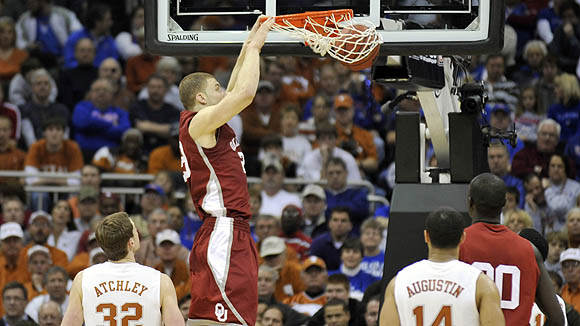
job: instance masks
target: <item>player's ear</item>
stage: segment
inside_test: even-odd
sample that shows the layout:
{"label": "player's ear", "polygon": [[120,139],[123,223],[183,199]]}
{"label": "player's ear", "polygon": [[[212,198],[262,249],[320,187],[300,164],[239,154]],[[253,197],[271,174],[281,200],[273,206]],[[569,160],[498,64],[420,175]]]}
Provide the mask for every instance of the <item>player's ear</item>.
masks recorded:
{"label": "player's ear", "polygon": [[430,243],[430,240],[429,235],[427,231],[428,230],[424,230],[424,235],[425,243]]}
{"label": "player's ear", "polygon": [[464,230],[460,239],[459,245],[460,245],[465,241],[466,237],[466,233]]}
{"label": "player's ear", "polygon": [[197,101],[204,105],[207,104],[207,99],[204,93],[199,92],[201,93],[197,93],[195,97],[196,101]]}

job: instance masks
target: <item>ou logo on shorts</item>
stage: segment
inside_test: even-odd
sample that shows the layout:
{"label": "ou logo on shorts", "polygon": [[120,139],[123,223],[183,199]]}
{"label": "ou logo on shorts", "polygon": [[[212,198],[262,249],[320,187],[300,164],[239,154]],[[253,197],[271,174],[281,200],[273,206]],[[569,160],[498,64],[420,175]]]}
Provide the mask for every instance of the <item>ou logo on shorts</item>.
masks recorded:
{"label": "ou logo on shorts", "polygon": [[225,322],[227,319],[227,311],[224,306],[220,303],[217,303],[215,306],[215,310],[214,312],[219,322]]}

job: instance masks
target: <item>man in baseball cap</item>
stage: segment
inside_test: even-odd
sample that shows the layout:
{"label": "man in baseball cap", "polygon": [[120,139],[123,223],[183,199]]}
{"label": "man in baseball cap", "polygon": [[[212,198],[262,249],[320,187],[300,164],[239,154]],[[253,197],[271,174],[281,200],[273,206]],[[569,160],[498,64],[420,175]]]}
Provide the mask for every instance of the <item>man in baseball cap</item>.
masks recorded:
{"label": "man in baseball cap", "polygon": [[561,290],[561,295],[565,302],[572,304],[577,311],[580,311],[580,294],[579,290],[580,286],[580,249],[576,248],[569,248],[561,253],[560,260],[564,277],[566,283]]}
{"label": "man in baseball cap", "polygon": [[13,222],[8,222],[1,225],[0,230],[0,238],[1,244],[0,251],[2,254],[0,257],[0,273],[4,273],[6,275],[5,279],[6,283],[18,280],[19,276],[19,271],[17,263],[23,244],[24,235],[20,224]]}
{"label": "man in baseball cap", "polygon": [[297,294],[283,301],[283,303],[290,305],[296,311],[312,316],[326,304],[327,299],[325,294],[325,290],[328,277],[326,265],[322,259],[316,256],[309,256],[302,264],[302,278],[306,287],[304,291]]}
{"label": "man in baseball cap", "polygon": [[175,230],[169,229],[165,229],[157,233],[155,241],[156,246],[155,251],[161,262],[154,266],[154,268],[169,275],[176,289],[186,288],[189,280],[189,273],[187,264],[183,260],[178,257],[181,242],[179,234]]}
{"label": "man in baseball cap", "polygon": [[276,288],[274,292],[274,296],[277,301],[281,301],[301,291],[304,287],[300,274],[301,272],[301,267],[297,262],[287,259],[287,249],[283,239],[276,236],[270,236],[262,240],[260,248],[260,257],[264,259],[264,264],[278,271],[280,276],[276,283]]}
{"label": "man in baseball cap", "polygon": [[303,232],[312,239],[313,239],[327,231],[324,214],[326,207],[326,196],[323,188],[316,184],[310,184],[306,186],[301,194],[302,204],[304,211],[304,224]]}

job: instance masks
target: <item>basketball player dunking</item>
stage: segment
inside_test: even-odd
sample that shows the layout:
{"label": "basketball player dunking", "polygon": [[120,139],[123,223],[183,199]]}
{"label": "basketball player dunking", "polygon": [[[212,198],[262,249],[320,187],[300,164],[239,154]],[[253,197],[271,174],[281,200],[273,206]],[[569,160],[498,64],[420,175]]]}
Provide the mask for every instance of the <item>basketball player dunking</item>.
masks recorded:
{"label": "basketball player dunking", "polygon": [[499,293],[493,281],[478,269],[462,262],[458,261],[459,249],[459,244],[465,240],[465,234],[463,230],[463,217],[457,212],[450,209],[441,209],[428,215],[425,225],[424,237],[429,249],[428,259],[417,262],[403,269],[389,282],[385,295],[385,300],[380,316],[380,325],[475,325],[498,326],[506,325],[501,311]]}
{"label": "basketball player dunking", "polygon": [[187,183],[197,212],[204,222],[196,235],[190,256],[191,292],[192,296],[187,325],[255,325],[257,309],[257,252],[251,236],[248,221],[251,216],[246,176],[244,166],[244,157],[234,131],[226,123],[250,104],[256,94],[260,73],[260,52],[274,20],[270,17],[261,24],[259,17],[243,46],[225,91],[212,75],[198,72],[186,76],[179,85],[181,99],[185,108],[180,117],[179,143],[181,154],[181,163],[184,179]]}
{"label": "basketball player dunking", "polygon": [[141,265],[135,262],[134,254],[139,248],[139,237],[135,226],[126,213],[122,212],[107,216],[98,226],[96,232],[96,238],[99,245],[103,250],[109,261],[104,263],[94,265],[78,273],[74,280],[70,294],[68,307],[62,322],[61,326],[82,326],[84,321],[84,326],[111,325],[147,325],[155,326],[168,325],[184,325],[184,321],[177,304],[177,300],[174,286],[169,276],[149,267]]}

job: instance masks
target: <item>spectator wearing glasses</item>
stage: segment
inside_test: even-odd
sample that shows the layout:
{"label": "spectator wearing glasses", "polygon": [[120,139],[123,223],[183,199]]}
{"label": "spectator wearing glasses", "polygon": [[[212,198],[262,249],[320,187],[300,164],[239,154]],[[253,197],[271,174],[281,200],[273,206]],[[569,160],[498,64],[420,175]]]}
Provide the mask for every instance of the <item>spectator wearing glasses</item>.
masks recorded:
{"label": "spectator wearing glasses", "polygon": [[18,282],[10,282],[2,289],[2,303],[5,313],[0,321],[0,326],[8,326],[15,325],[19,321],[33,321],[31,317],[25,314],[25,310],[27,302],[27,294],[26,290],[22,284]]}
{"label": "spectator wearing glasses", "polygon": [[[532,172],[537,174],[542,178],[548,178],[548,170],[549,160],[552,154],[556,153],[560,137],[561,127],[554,119],[545,119],[540,122],[538,129],[538,138],[535,146],[527,146],[514,155],[512,163],[511,173],[522,180],[527,175]],[[570,176],[576,176],[576,170],[571,159],[570,164],[571,169],[568,172]]]}
{"label": "spectator wearing glasses", "polygon": [[566,283],[561,290],[561,295],[564,300],[574,306],[575,310],[580,311],[580,287],[579,289],[580,281],[580,249],[576,248],[570,248],[561,253],[560,259],[563,273]]}

